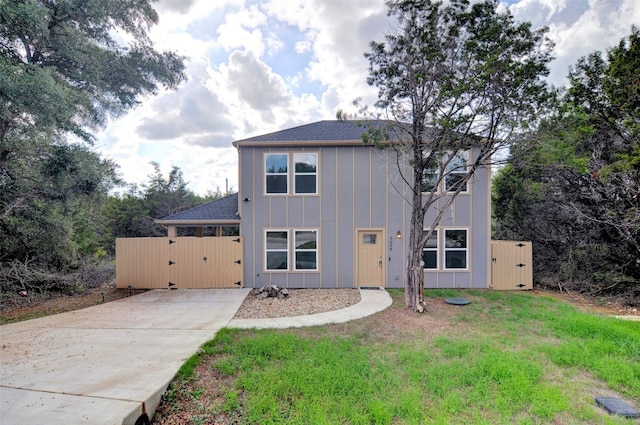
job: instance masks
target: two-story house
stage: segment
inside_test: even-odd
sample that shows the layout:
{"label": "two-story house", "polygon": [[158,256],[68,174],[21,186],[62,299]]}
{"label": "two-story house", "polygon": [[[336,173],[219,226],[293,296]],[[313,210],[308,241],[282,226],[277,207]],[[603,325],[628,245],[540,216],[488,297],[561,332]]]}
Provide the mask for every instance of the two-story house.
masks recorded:
{"label": "two-story house", "polygon": [[[235,141],[239,157],[239,180],[238,209],[243,247],[244,287],[253,287],[274,284],[290,288],[346,288],[368,286],[402,288],[405,275],[411,209],[409,191],[398,170],[403,165],[392,148],[381,149],[362,142],[362,135],[367,129],[354,123],[341,121],[321,121],[272,133]],[[479,169],[444,215],[436,231],[425,246],[423,255],[426,288],[488,288],[491,279],[490,186],[490,169]],[[476,152],[472,148],[456,158],[457,167],[464,172],[465,162],[472,161]],[[428,189],[447,192],[454,186],[456,179],[454,173],[437,187]],[[424,220],[428,227],[436,213],[434,208]]]}

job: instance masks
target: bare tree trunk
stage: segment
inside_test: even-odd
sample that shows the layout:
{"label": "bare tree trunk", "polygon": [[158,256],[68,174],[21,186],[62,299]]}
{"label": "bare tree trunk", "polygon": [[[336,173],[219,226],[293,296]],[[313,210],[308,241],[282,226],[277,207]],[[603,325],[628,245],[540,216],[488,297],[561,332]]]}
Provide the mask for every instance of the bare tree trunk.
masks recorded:
{"label": "bare tree trunk", "polygon": [[[406,271],[407,275],[405,282],[405,306],[415,312],[424,312],[424,273],[422,261],[422,245],[424,221],[425,212],[422,204],[423,202],[420,183],[423,169],[414,167],[414,181],[419,182],[413,186],[412,211],[410,226],[409,245],[409,252]],[[422,156],[422,151],[414,147],[418,151],[413,154]]]}
{"label": "bare tree trunk", "polygon": [[421,235],[416,235],[415,226],[412,225],[410,232],[410,248],[407,260],[407,278],[405,282],[405,306],[415,312],[420,312],[424,311],[424,274],[421,255],[416,255],[416,252],[422,251],[416,246],[419,245]]}

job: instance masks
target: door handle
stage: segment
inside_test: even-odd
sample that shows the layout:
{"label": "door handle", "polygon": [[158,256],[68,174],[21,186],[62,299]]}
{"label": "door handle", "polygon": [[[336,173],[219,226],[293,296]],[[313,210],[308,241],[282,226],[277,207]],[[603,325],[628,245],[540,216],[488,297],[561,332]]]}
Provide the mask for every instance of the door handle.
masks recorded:
{"label": "door handle", "polygon": [[380,257],[379,262],[378,264],[381,269],[382,266],[382,261]]}

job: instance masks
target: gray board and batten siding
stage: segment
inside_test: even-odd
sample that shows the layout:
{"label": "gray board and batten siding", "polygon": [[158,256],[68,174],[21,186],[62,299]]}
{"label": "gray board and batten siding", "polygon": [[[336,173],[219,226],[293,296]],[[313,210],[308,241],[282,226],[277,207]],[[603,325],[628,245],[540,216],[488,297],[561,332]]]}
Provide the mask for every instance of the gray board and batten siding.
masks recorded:
{"label": "gray board and batten siding", "polygon": [[[240,230],[244,245],[244,287],[260,287],[266,284],[275,284],[290,288],[348,288],[366,285],[358,281],[358,260],[362,261],[361,238],[376,235],[381,243],[380,267],[382,276],[380,287],[402,288],[405,272],[411,211],[409,189],[398,174],[396,154],[393,149],[382,149],[362,143],[363,128],[351,123],[336,121],[322,121],[311,124],[234,142],[239,154],[239,213],[242,222]],[[441,229],[466,229],[468,241],[467,268],[462,270],[444,270],[443,252],[438,253],[439,270],[425,270],[425,288],[488,288],[490,276],[490,201],[489,169],[479,169],[470,184],[468,193],[459,195],[454,204],[444,215],[440,225]],[[317,194],[266,194],[265,171],[265,154],[276,153],[292,155],[300,152],[317,153]],[[266,234],[267,230],[300,231],[317,231],[317,271],[297,270],[291,265],[288,270],[266,271]],[[429,211],[425,223],[429,224],[436,211]],[[292,185],[292,172],[288,176],[290,189]],[[290,247],[290,256],[294,255],[294,249]]]}

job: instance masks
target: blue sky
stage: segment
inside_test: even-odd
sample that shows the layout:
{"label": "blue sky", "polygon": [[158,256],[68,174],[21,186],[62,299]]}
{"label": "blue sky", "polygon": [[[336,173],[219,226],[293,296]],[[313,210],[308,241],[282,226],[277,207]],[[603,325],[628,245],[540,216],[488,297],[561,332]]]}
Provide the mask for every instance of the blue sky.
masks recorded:
{"label": "blue sky", "polygon": [[[97,148],[107,157],[119,164],[122,177],[130,183],[142,184],[153,170],[152,161],[158,162],[166,175],[173,165],[180,167],[191,189],[201,194],[228,186],[238,188],[237,153],[231,141],[323,119],[334,119],[337,109],[350,110],[353,99],[362,98],[365,104],[374,104],[377,92],[366,84],[367,63],[363,56],[372,40],[381,41],[391,28],[386,16],[385,0],[279,0],[259,1],[229,0],[161,0],[156,6],[161,20],[150,32],[157,49],[175,51],[187,57],[187,72],[189,79],[176,90],[145,99],[139,107],[123,117],[110,123],[99,135]],[[549,82],[557,86],[565,85],[569,66],[579,58],[597,50],[605,51],[631,32],[631,25],[640,23],[640,0],[508,0],[501,4],[508,7],[517,20],[532,22],[534,27],[549,26],[549,36],[556,44]]]}

